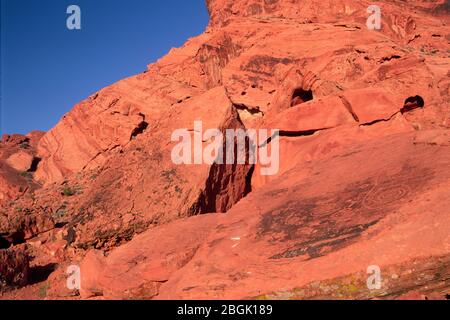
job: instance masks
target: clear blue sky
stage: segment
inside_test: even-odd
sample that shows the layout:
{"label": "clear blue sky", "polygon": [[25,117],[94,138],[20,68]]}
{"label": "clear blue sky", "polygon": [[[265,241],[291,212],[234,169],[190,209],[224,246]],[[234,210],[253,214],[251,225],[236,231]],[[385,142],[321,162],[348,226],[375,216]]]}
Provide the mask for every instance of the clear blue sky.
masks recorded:
{"label": "clear blue sky", "polygon": [[[200,34],[207,25],[208,19],[205,0],[9,0],[1,0],[1,82],[0,133],[27,133],[33,130],[49,130],[77,103],[83,100],[96,91],[121,79],[144,71],[147,65],[167,53],[171,48],[180,46],[190,37]],[[81,8],[81,30],[69,31],[66,26],[67,7],[74,4]]]}

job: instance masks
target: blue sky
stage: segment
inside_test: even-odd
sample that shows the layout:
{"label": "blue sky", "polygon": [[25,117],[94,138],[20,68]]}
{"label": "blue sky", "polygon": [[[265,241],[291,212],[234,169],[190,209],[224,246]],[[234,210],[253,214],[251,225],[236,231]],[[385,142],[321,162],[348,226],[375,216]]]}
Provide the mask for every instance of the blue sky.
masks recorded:
{"label": "blue sky", "polygon": [[[200,34],[206,27],[208,20],[205,0],[11,0],[1,0],[1,83],[0,134],[9,133],[27,133],[33,130],[49,130],[77,103],[83,100],[96,91],[121,79],[144,71],[147,65],[167,53],[171,48],[180,46],[190,37]],[[78,5],[81,9],[81,30],[67,30],[66,21],[69,16],[66,12],[68,5]]]}

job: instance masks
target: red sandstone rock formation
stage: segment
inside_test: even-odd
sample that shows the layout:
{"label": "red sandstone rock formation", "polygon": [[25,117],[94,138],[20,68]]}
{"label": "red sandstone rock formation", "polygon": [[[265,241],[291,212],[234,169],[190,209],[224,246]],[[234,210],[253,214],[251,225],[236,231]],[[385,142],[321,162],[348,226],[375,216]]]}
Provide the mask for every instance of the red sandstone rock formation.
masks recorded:
{"label": "red sandstone rock formation", "polygon": [[44,133],[40,132],[31,132],[28,136],[16,135],[4,135],[0,143],[0,204],[5,204],[9,201],[17,199],[28,191],[33,190],[37,188],[37,183],[33,181],[33,175],[36,170],[40,160],[36,155],[36,145]]}
{"label": "red sandstone rock formation", "polygon": [[[147,71],[103,89],[78,105],[45,135],[5,136],[0,146],[0,251],[27,242],[38,264],[58,263],[61,267],[48,278],[48,298],[70,298],[79,292],[64,290],[64,268],[71,264],[81,264],[82,297],[167,299],[172,298],[202,298],[347,299],[442,297],[449,293],[450,197],[450,105],[449,18],[444,1],[378,1],[383,13],[382,30],[372,31],[366,27],[368,1],[302,0],[206,0],[211,19],[207,30],[151,65]],[[195,120],[203,121],[203,128],[259,128],[280,130],[280,171],[274,176],[262,176],[258,165],[174,165],[171,160],[171,132],[185,127],[196,137],[193,126]],[[385,274],[382,291],[369,291],[365,285],[367,266],[378,264]],[[408,98],[419,96],[426,105],[412,108]],[[272,149],[270,141],[259,148]],[[10,297],[24,297],[19,290]]]}
{"label": "red sandstone rock formation", "polygon": [[27,284],[29,271],[29,257],[25,247],[21,246],[6,250],[0,250],[0,291],[6,287],[14,287],[23,286]]}

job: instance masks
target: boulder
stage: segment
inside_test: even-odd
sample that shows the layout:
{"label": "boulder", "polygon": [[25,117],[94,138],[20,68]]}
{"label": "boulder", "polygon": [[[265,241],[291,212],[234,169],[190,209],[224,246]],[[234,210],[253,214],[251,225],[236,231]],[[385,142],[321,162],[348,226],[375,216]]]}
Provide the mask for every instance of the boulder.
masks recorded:
{"label": "boulder", "polygon": [[9,157],[6,161],[6,163],[14,169],[22,173],[30,170],[32,166],[34,158],[31,154],[28,153],[23,151],[18,151],[20,152],[15,153]]}

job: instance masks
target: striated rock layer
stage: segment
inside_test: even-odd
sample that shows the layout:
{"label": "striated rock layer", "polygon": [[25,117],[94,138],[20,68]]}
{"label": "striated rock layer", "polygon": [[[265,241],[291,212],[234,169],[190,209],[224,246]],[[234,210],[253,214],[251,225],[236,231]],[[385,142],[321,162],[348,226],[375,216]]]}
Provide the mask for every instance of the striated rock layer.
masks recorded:
{"label": "striated rock layer", "polygon": [[[170,52],[143,72],[99,91],[72,109],[50,132],[25,136],[5,136],[0,146],[0,252],[3,256],[24,242],[34,254],[34,266],[60,265],[47,281],[49,298],[81,298],[162,299],[180,298],[211,299],[300,299],[443,298],[449,293],[450,217],[450,35],[448,1],[377,1],[382,13],[382,30],[369,30],[366,25],[370,1],[311,0],[206,0],[211,19],[206,31]],[[272,177],[261,174],[262,164],[213,164],[177,165],[171,160],[174,130],[184,129],[205,148],[213,140],[202,137],[193,123],[202,121],[203,129],[278,129],[280,168]],[[69,291],[64,288],[64,268],[75,263],[81,265],[81,290]],[[383,276],[382,290],[370,291],[365,285],[367,267],[380,266]],[[8,292],[4,297],[30,297],[36,289]],[[274,139],[258,145],[259,151],[276,152]]]}

